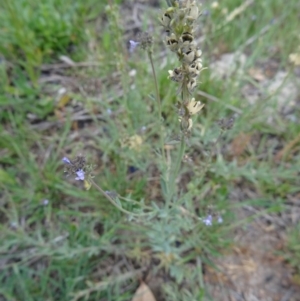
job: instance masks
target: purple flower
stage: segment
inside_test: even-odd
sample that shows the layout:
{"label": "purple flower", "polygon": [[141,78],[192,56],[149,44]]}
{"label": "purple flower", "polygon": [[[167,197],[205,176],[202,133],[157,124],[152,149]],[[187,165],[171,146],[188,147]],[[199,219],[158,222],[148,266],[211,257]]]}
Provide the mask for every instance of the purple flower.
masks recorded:
{"label": "purple flower", "polygon": [[130,45],[129,50],[130,53],[132,53],[135,49],[140,43],[141,42],[136,42],[132,40],[129,40]]}
{"label": "purple flower", "polygon": [[85,172],[81,169],[76,172],[77,176],[75,179],[76,180],[84,180]]}
{"label": "purple flower", "polygon": [[211,226],[212,224],[212,215],[209,215],[203,219],[203,223],[207,226]]}
{"label": "purple flower", "polygon": [[14,221],[13,220],[10,224],[11,228],[16,229],[18,228],[18,222]]}
{"label": "purple flower", "polygon": [[71,164],[71,161],[66,157],[65,157],[61,160],[66,164]]}
{"label": "purple flower", "polygon": [[220,223],[218,224],[223,223],[223,218],[220,216],[219,215],[217,222]]}
{"label": "purple flower", "polygon": [[49,204],[49,200],[48,199],[44,199],[42,202],[43,205],[46,206]]}

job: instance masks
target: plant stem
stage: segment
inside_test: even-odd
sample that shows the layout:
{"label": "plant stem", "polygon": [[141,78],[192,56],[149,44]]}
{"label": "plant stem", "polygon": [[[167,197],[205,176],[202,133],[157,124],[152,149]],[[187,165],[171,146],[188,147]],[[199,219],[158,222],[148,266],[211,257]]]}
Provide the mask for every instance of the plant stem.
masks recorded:
{"label": "plant stem", "polygon": [[168,7],[171,7],[172,6],[169,0],[166,0]]}
{"label": "plant stem", "polygon": [[200,257],[197,257],[197,265],[200,273],[199,274],[199,285],[202,290],[204,290],[203,274],[202,266],[202,262]]}
{"label": "plant stem", "polygon": [[[185,144],[184,133],[181,134],[181,139],[180,148],[178,152],[176,161],[175,166],[171,175],[170,179],[168,183],[168,192],[166,205],[169,207],[171,201],[173,197],[175,190],[175,182],[179,172],[185,147]],[[187,80],[185,80],[182,84],[182,94],[181,92],[182,103],[183,103],[190,97],[189,92],[187,86]]]}
{"label": "plant stem", "polygon": [[141,214],[133,213],[126,210],[119,206],[107,193],[103,190],[102,189],[99,185],[94,182],[93,179],[89,179],[90,181],[94,186],[105,198],[109,200],[110,203],[122,212],[128,214],[128,215],[137,216],[143,216],[148,214],[149,213]]}
{"label": "plant stem", "polygon": [[212,146],[209,152],[209,157],[204,167],[203,173],[202,174],[201,179],[203,179],[207,172],[210,165],[212,161],[213,153],[213,151],[216,147],[220,140],[222,136],[224,131],[222,129],[218,136],[216,140]]}
{"label": "plant stem", "polygon": [[153,61],[152,52],[150,51],[148,51],[148,56],[151,64],[152,72],[155,84],[156,96],[158,104],[159,116],[160,122],[162,117],[161,101],[159,92],[157,79],[155,70]]}
{"label": "plant stem", "polygon": [[168,187],[167,206],[169,206],[173,196],[175,192],[175,184],[176,178],[178,175],[180,168],[184,151],[185,147],[185,141],[183,135],[181,138],[180,148],[178,152],[176,161],[175,166],[171,175],[170,179],[168,183]]}
{"label": "plant stem", "polygon": [[181,139],[180,149],[178,153],[178,158],[177,156],[176,164],[175,166],[173,175],[176,176],[179,172],[181,164],[184,151],[185,147],[185,141],[183,135]]}
{"label": "plant stem", "polygon": [[164,169],[167,165],[167,162],[165,153],[164,144],[163,132],[162,119],[162,109],[160,96],[158,87],[158,83],[156,74],[151,50],[147,51],[150,62],[155,86],[156,94],[157,104],[158,102],[158,107],[159,123],[161,128],[160,139],[161,147],[161,151],[164,165]]}

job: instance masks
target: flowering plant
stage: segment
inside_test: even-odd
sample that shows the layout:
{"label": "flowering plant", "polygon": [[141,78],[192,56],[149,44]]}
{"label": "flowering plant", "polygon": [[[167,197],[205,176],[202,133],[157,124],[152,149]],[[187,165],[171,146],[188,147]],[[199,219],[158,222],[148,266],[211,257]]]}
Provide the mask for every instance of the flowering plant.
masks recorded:
{"label": "flowering plant", "polygon": [[[132,56],[138,47],[146,51],[150,64],[155,88],[157,105],[156,110],[159,130],[160,146],[159,157],[162,161],[161,174],[161,190],[164,201],[147,204],[143,201],[137,201],[130,198],[126,198],[113,191],[105,191],[94,181],[93,166],[87,163],[84,157],[78,156],[73,160],[63,157],[66,168],[66,172],[73,175],[77,181],[82,181],[87,189],[93,187],[115,207],[126,215],[129,220],[147,226],[147,235],[152,248],[160,262],[160,267],[168,268],[180,283],[182,275],[177,271],[183,249],[196,247],[199,243],[198,230],[206,227],[212,227],[223,222],[220,212],[216,211],[212,205],[209,209],[205,209],[203,204],[200,215],[193,207],[193,200],[190,193],[183,194],[178,191],[177,179],[183,162],[189,160],[185,150],[188,140],[192,134],[193,120],[202,111],[204,104],[193,95],[197,85],[200,74],[203,69],[202,62],[202,53],[195,41],[194,35],[196,22],[200,14],[196,1],[186,0],[184,1],[167,1],[169,6],[159,19],[166,35],[165,40],[166,47],[177,56],[178,64],[174,69],[168,71],[168,77],[170,81],[175,82],[178,86],[178,98],[177,103],[174,107],[174,112],[178,121],[178,135],[174,145],[180,144],[176,156],[170,155],[165,137],[166,127],[164,120],[163,108],[153,58],[153,37],[147,33],[142,33],[137,41],[130,40],[129,50]],[[126,139],[122,139],[121,145],[130,149],[139,149],[144,142],[138,134]],[[195,241],[186,244],[182,238],[185,233],[191,233]],[[129,210],[124,206],[126,201],[136,205],[133,210]],[[222,125],[225,130],[226,124],[223,120]],[[184,248],[178,248],[182,244]]]}

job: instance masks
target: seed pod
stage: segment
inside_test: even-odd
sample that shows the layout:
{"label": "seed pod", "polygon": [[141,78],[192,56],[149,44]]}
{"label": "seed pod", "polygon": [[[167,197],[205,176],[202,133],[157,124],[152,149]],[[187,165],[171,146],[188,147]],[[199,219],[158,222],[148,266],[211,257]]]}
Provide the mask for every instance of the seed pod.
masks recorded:
{"label": "seed pod", "polygon": [[176,105],[177,111],[179,118],[180,122],[182,118],[189,118],[189,112],[187,108],[183,103],[179,102]]}
{"label": "seed pod", "polygon": [[194,63],[193,63],[189,66],[188,70],[189,72],[189,76],[192,77],[196,77],[200,74],[200,70],[198,69],[196,64]]}
{"label": "seed pod", "polygon": [[182,35],[181,40],[182,38],[183,43],[189,43],[193,42],[194,38],[192,34],[188,32],[184,32]]}
{"label": "seed pod", "polygon": [[202,62],[201,64],[202,60],[200,59],[195,60],[191,65],[190,65],[188,69],[189,73],[190,76],[193,77],[197,77],[200,73],[202,66]]}
{"label": "seed pod", "polygon": [[195,57],[195,51],[190,48],[185,52],[183,52],[183,58],[184,62],[188,63],[192,63],[194,61]]}
{"label": "seed pod", "polygon": [[198,18],[199,14],[199,9],[196,4],[197,3],[193,2],[190,7],[189,9],[188,18],[191,20],[196,20]]}
{"label": "seed pod", "polygon": [[193,122],[191,118],[187,118],[185,117],[183,118],[179,118],[180,123],[180,127],[183,132],[187,132],[187,131],[191,130],[192,126],[193,126]]}
{"label": "seed pod", "polygon": [[176,51],[178,50],[178,41],[175,35],[176,34],[172,34],[166,38],[166,41],[168,46],[170,50],[175,52]]}
{"label": "seed pod", "polygon": [[191,93],[195,88],[197,85],[197,84],[196,80],[192,78],[191,80],[190,78],[190,80],[187,84],[188,91]]}
{"label": "seed pod", "polygon": [[182,69],[180,68],[175,68],[174,70],[170,70],[168,71],[169,75],[169,78],[173,81],[177,82],[181,82],[183,80],[183,76]]}
{"label": "seed pod", "polygon": [[169,27],[171,20],[171,16],[170,14],[166,12],[161,18],[161,20],[160,20],[162,25],[165,27]]}

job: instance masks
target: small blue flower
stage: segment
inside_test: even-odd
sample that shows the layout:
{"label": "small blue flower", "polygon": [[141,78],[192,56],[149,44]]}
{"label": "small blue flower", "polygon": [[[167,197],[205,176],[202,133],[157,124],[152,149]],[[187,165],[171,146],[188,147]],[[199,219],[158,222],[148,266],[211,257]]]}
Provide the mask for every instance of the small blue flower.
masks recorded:
{"label": "small blue flower", "polygon": [[203,219],[203,223],[207,226],[211,226],[212,224],[212,215],[209,215]]}
{"label": "small blue flower", "polygon": [[18,226],[18,222],[14,221],[10,222],[10,224],[11,228],[16,229],[17,229],[19,225]]}
{"label": "small blue flower", "polygon": [[82,180],[83,181],[85,177],[85,172],[81,169],[76,172],[77,176],[75,179],[76,180]]}
{"label": "small blue flower", "polygon": [[44,199],[42,202],[43,205],[46,206],[49,204],[49,200],[48,199]]}
{"label": "small blue flower", "polygon": [[132,40],[129,40],[130,45],[129,50],[130,53],[134,52],[135,48],[140,44],[140,42],[136,42]]}
{"label": "small blue flower", "polygon": [[218,224],[223,223],[223,218],[220,216],[219,215],[217,222],[220,223]]}
{"label": "small blue flower", "polygon": [[71,161],[66,157],[65,157],[61,160],[66,164],[71,164]]}

